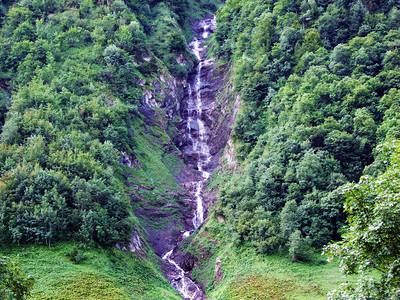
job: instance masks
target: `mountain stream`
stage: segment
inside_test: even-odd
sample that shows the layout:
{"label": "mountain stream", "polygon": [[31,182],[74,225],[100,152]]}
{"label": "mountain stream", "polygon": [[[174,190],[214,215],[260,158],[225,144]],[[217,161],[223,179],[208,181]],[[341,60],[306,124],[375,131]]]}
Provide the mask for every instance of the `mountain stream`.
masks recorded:
{"label": "mountain stream", "polygon": [[[205,57],[206,49],[204,42],[215,29],[216,25],[216,21],[215,16],[211,16],[199,22],[199,27],[200,35],[194,38],[189,44],[189,48],[199,61],[195,70],[194,79],[189,81],[187,88],[188,92],[188,98],[187,109],[183,115],[186,117],[186,139],[191,146],[190,155],[195,158],[197,171],[199,174],[198,178],[194,183],[194,200],[196,203],[196,208],[193,219],[193,231],[187,231],[183,234],[183,238],[187,238],[194,230],[200,227],[204,220],[203,193],[204,182],[209,178],[210,173],[207,167],[211,159],[210,149],[207,143],[208,139],[207,131],[204,120],[205,109],[201,93],[202,87],[205,83],[202,77],[202,69],[206,61]],[[162,255],[162,259],[169,263],[171,271],[169,275],[169,281],[173,288],[179,292],[185,299],[195,300],[206,299],[204,291],[195,283],[190,279],[188,275],[172,258],[175,248]]]}

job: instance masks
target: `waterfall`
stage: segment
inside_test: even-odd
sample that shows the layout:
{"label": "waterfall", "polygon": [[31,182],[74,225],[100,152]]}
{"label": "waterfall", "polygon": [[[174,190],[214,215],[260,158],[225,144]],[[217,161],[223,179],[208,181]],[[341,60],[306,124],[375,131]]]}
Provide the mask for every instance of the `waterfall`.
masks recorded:
{"label": "waterfall", "polygon": [[[171,283],[172,287],[176,290],[186,299],[192,299],[190,300],[197,299],[196,296],[200,296],[200,289],[190,278],[186,276],[184,270],[174,261],[169,257],[172,255],[174,249],[173,249],[168,252],[161,258],[164,260],[166,260],[175,267],[178,272],[178,276],[175,277]],[[193,291],[193,287],[195,288],[194,292],[189,289],[192,289]]]}
{"label": "waterfall", "polygon": [[[216,27],[216,17],[208,18],[200,22],[201,33],[199,37],[195,37],[189,45],[189,48],[199,61],[195,73],[194,81],[188,84],[187,122],[186,133],[186,137],[192,147],[191,151],[196,160],[196,168],[200,176],[198,180],[194,182],[194,199],[196,203],[196,208],[193,219],[193,230],[199,228],[204,220],[203,192],[204,182],[209,178],[210,174],[207,167],[211,160],[210,150],[208,144],[208,136],[203,114],[204,106],[202,99],[201,91],[203,86],[202,71],[205,62],[204,55],[205,50],[204,41]],[[171,258],[175,248],[162,255],[162,259],[168,262],[174,270],[174,274],[169,280],[172,286],[186,299],[194,300],[201,299],[205,299],[203,291],[186,275],[184,270]],[[183,238],[188,237],[191,232],[186,231],[183,235]]]}
{"label": "waterfall", "polygon": [[[207,165],[211,160],[211,156],[209,148],[207,144],[207,133],[203,119],[203,106],[201,92],[202,82],[201,71],[202,73],[203,63],[202,52],[204,51],[203,42],[210,34],[209,28],[215,24],[215,19],[206,21],[204,19],[201,24],[203,30],[202,39],[195,38],[189,45],[192,51],[199,60],[196,74],[194,82],[195,84],[194,88],[195,96],[193,96],[192,87],[189,83],[188,116],[188,121],[187,125],[188,139],[192,142],[193,148],[193,152],[197,154],[197,169],[200,173],[203,179],[197,182],[195,190],[196,210],[193,220],[193,225],[195,229],[200,227],[204,220],[204,213],[202,191],[204,186],[203,182],[209,178],[210,173],[204,170]],[[197,131],[194,135],[191,127],[193,123],[196,124]]]}

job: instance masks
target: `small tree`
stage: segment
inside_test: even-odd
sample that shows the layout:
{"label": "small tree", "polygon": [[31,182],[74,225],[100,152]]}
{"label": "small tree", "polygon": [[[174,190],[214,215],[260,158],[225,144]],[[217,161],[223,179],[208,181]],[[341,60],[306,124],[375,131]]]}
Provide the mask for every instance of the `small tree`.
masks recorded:
{"label": "small tree", "polygon": [[[383,163],[390,163],[386,171],[376,178],[364,176],[360,179],[359,183],[346,185],[343,191],[346,197],[345,209],[349,215],[347,220],[349,224],[347,231],[343,236],[343,240],[327,246],[324,251],[330,258],[339,257],[341,261],[341,271],[345,274],[356,274],[360,272],[361,276],[356,286],[342,285],[340,290],[331,292],[330,299],[398,299],[400,295],[400,173],[400,143],[396,142],[392,144],[386,144],[377,148],[381,153]],[[367,276],[370,270],[377,270],[381,274],[379,282]]]}
{"label": "small tree", "polygon": [[307,239],[303,238],[301,232],[298,230],[296,230],[290,235],[289,240],[289,253],[292,259],[292,261],[297,262],[307,261],[310,260],[311,253],[310,251],[310,247],[309,243]]}
{"label": "small tree", "polygon": [[285,205],[281,212],[280,218],[281,216],[280,227],[281,235],[284,240],[287,240],[294,231],[299,228],[299,217],[297,212],[298,208],[297,204],[295,200],[291,200],[285,203]]}
{"label": "small tree", "polygon": [[122,62],[123,56],[121,49],[116,46],[117,45],[111,44],[113,45],[109,45],[103,52],[104,60],[105,60],[107,64],[114,65],[118,65]]}
{"label": "small tree", "polygon": [[31,276],[26,276],[21,272],[19,264],[7,257],[0,257],[0,299],[18,299],[16,300],[23,299],[29,295],[32,288],[34,284],[34,280]]}

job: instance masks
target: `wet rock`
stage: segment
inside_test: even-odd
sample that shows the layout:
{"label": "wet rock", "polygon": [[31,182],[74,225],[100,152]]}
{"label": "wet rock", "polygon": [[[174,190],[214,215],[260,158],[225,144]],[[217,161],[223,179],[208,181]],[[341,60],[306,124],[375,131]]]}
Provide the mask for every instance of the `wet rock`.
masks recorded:
{"label": "wet rock", "polygon": [[[184,89],[186,85],[186,79],[179,79],[169,74],[167,70],[159,70],[160,74],[157,79],[153,80],[150,84],[152,88],[147,88],[143,93],[143,98],[141,102],[143,107],[150,108],[160,108],[164,111],[168,118],[172,120],[175,116],[179,115],[180,107],[180,100],[184,94]],[[181,62],[184,63],[184,59],[181,60]]]}
{"label": "wet rock", "polygon": [[212,14],[206,14],[203,20],[198,20],[194,21],[191,25],[192,30],[198,35],[202,35],[204,32],[204,28],[205,30],[204,24],[206,25],[206,29],[210,34],[214,33],[215,29],[216,29],[216,25],[214,17]]}
{"label": "wet rock", "polygon": [[[170,234],[165,241],[168,245],[173,239],[176,243],[174,248],[163,255],[163,267],[167,277],[172,286],[185,298],[192,299],[206,299],[205,295],[201,288],[190,280],[189,276],[190,271],[198,264],[197,258],[191,254],[177,251],[181,241],[187,234],[200,226],[203,221],[203,201],[202,196],[204,181],[210,176],[207,172],[209,169],[208,164],[211,159],[208,143],[209,137],[208,130],[210,129],[206,126],[203,115],[207,113],[208,106],[212,105],[214,98],[214,93],[210,84],[206,77],[207,69],[212,68],[213,61],[209,60],[201,60],[195,68],[193,73],[189,75],[186,91],[186,95],[181,102],[180,111],[180,115],[184,121],[177,124],[181,137],[174,138],[174,142],[179,146],[183,154],[186,165],[185,171],[189,176],[186,178],[180,177],[182,186],[190,193],[192,199],[191,203],[196,205],[197,209],[192,209],[189,219],[185,219],[185,223],[191,223],[190,229],[188,230],[170,232]],[[196,56],[200,59],[205,56],[206,49],[203,45],[203,40],[209,33],[215,29],[214,17],[212,16],[207,20],[200,21],[194,23],[194,30],[200,37],[194,39],[189,46],[193,51]],[[193,218],[193,211],[197,211],[196,212]]]}
{"label": "wet rock", "polygon": [[144,258],[148,258],[144,250],[143,252],[143,249],[141,239],[139,233],[136,231],[132,234],[128,248],[124,245],[117,243],[116,246],[119,250],[121,250],[125,252],[130,252],[135,253],[139,255]]}
{"label": "wet rock", "polygon": [[151,62],[150,61],[152,58],[150,53],[145,53],[147,54],[143,54],[142,58],[147,62]]}
{"label": "wet rock", "polygon": [[199,129],[199,125],[197,121],[195,120],[191,120],[188,125],[189,126],[191,131],[198,131]]}
{"label": "wet rock", "polygon": [[[201,92],[203,107],[202,120],[204,123],[207,135],[206,137],[212,158],[209,164],[208,169],[212,171],[218,164],[231,133],[233,124],[240,106],[240,99],[236,98],[232,99],[232,96],[225,91],[230,89],[225,87],[229,81],[229,66],[221,66],[217,67],[213,64],[213,60],[206,60],[202,68],[202,73],[204,77],[202,81],[208,83],[201,85],[200,94]],[[185,154],[186,162],[191,165],[196,166],[197,157],[191,152],[192,144],[184,136],[179,139],[175,140],[177,146],[181,148],[182,152]],[[184,120],[189,115],[196,116],[188,107],[188,91],[186,91],[186,95],[181,104],[181,115]],[[188,125],[186,120],[177,125],[180,132],[185,132]],[[199,125],[192,121],[189,126],[197,131]],[[192,75],[187,81],[190,82],[194,80]],[[193,136],[197,133],[193,131]]]}
{"label": "wet rock", "polygon": [[143,86],[146,84],[146,80],[145,79],[135,78],[134,81],[136,84]]}
{"label": "wet rock", "polygon": [[[137,170],[143,167],[142,166],[139,160],[128,154],[124,152],[121,152],[121,157],[119,161],[119,162],[121,166],[123,165],[136,170]],[[132,174],[131,177],[133,177]]]}
{"label": "wet rock", "polygon": [[216,283],[218,283],[222,281],[225,277],[225,276],[222,272],[222,266],[221,268],[222,260],[218,257],[216,258],[215,267],[215,279],[214,279]]}
{"label": "wet rock", "polygon": [[203,300],[207,299],[205,294],[202,288],[198,285],[193,282],[190,278],[190,274],[183,269],[177,264],[176,259],[177,254],[173,252],[175,252],[176,248],[170,251],[163,256],[164,263],[162,266],[167,277],[172,287],[178,291],[182,295],[184,299],[194,299]]}
{"label": "wet rock", "polygon": [[144,201],[140,198],[133,195],[130,195],[130,198],[132,203],[137,202],[141,202]]}
{"label": "wet rock", "polygon": [[179,252],[179,250],[177,255],[175,255],[174,259],[181,267],[184,271],[189,272],[193,270],[197,265],[198,267],[198,262],[196,257],[193,254],[185,252]]}
{"label": "wet rock", "polygon": [[[202,119],[205,125],[207,142],[212,157],[208,164],[202,168],[211,173],[218,166],[223,155],[228,161],[228,163],[233,169],[236,164],[234,154],[233,143],[229,141],[232,130],[232,126],[236,118],[240,105],[241,101],[239,97],[232,97],[230,93],[231,86],[229,80],[231,70],[228,65],[216,67],[210,59],[202,68],[202,73],[204,77],[202,81],[201,92],[203,107]],[[193,152],[193,145],[191,141],[186,138],[186,133],[181,138],[174,141],[180,141],[177,145],[184,154],[186,164],[190,167],[196,170],[199,157],[197,153]],[[207,216],[207,210],[216,200],[217,190],[204,194],[205,210],[205,216]],[[188,85],[185,98],[182,100],[181,109],[181,115],[184,120],[189,115],[194,115],[188,109]],[[178,126],[180,132],[184,133],[187,126],[187,121],[183,120]],[[188,80],[189,83],[194,80],[195,75],[191,75]],[[195,127],[197,125],[189,125]],[[192,134],[195,136],[196,132]]]}
{"label": "wet rock", "polygon": [[[177,251],[177,249],[189,232],[193,232],[193,220],[196,203],[197,182],[206,180],[201,170],[211,172],[217,167],[225,146],[231,133],[231,127],[236,114],[236,106],[232,104],[233,99],[227,91],[226,86],[229,81],[229,66],[215,67],[213,59],[203,59],[200,66],[196,65],[186,81],[174,78],[167,72],[162,73],[152,82],[138,82],[145,90],[140,111],[145,117],[146,124],[150,126],[156,126],[168,132],[174,144],[173,146],[168,139],[162,146],[164,151],[184,157],[185,165],[176,178],[185,192],[166,191],[160,194],[155,194],[152,200],[145,199],[139,191],[145,190],[150,191],[144,186],[136,185],[137,192],[133,192],[130,196],[133,202],[141,202],[135,214],[142,219],[147,231],[147,238],[155,253],[162,257],[171,251],[171,258],[176,261],[178,267],[167,259],[163,261],[162,268],[171,285],[178,290],[184,281],[188,287],[188,295],[193,299],[206,299],[204,292],[189,281],[191,270],[200,264],[199,260],[205,260],[207,255],[212,255],[202,248],[201,254],[197,259],[193,254]],[[210,34],[216,29],[212,16],[208,16],[206,20],[195,22],[192,29],[198,37],[202,37],[206,29]],[[202,112],[190,102],[188,97],[195,97],[196,91],[196,72],[201,68],[200,83],[197,87],[201,97]],[[203,203],[205,208],[204,213],[207,217],[207,210],[216,198],[216,189],[208,195],[202,187]],[[205,142],[208,149],[196,150],[194,146],[201,136]],[[131,248],[138,252],[140,240],[133,239]],[[177,57],[177,62],[181,64],[188,64],[184,57]],[[203,47],[199,52],[200,57],[204,57],[207,48]],[[222,280],[223,275],[220,269],[216,270],[219,275],[218,280]],[[120,163],[135,166],[128,159]],[[199,172],[198,165],[200,161],[202,165]],[[136,184],[132,180],[128,185]],[[175,147],[180,148],[181,154]],[[191,119],[189,126],[187,122]],[[172,254],[171,249],[175,249]]]}
{"label": "wet rock", "polygon": [[226,221],[226,220],[223,216],[219,215],[217,215],[217,218],[218,222],[223,223],[227,222]]}

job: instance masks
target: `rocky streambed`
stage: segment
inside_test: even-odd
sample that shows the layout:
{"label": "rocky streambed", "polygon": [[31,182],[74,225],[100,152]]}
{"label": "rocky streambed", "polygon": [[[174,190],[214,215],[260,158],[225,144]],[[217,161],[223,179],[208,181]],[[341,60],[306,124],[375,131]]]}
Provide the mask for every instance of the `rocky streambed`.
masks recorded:
{"label": "rocky streambed", "polygon": [[[198,62],[188,80],[185,96],[182,101],[181,106],[181,113],[183,121],[181,127],[182,137],[179,142],[180,149],[184,155],[184,159],[192,174],[187,178],[183,184],[189,190],[193,204],[192,228],[183,232],[181,240],[189,237],[192,232],[201,226],[204,221],[205,213],[203,197],[205,182],[209,177],[213,169],[213,156],[211,152],[209,143],[210,139],[210,125],[208,111],[215,98],[215,92],[211,88],[209,81],[210,70],[213,66],[213,60],[205,58],[207,51],[205,41],[209,35],[213,33],[216,27],[216,20],[214,15],[208,15],[205,19],[197,21],[193,25],[195,36],[189,45],[190,50],[197,57]],[[184,270],[177,262],[182,263],[182,259],[176,256],[182,255],[178,250],[179,242],[176,246],[166,252],[162,257],[167,278],[172,286],[182,295],[184,299],[206,299],[205,294],[201,286],[193,281],[190,277],[190,270]]]}

